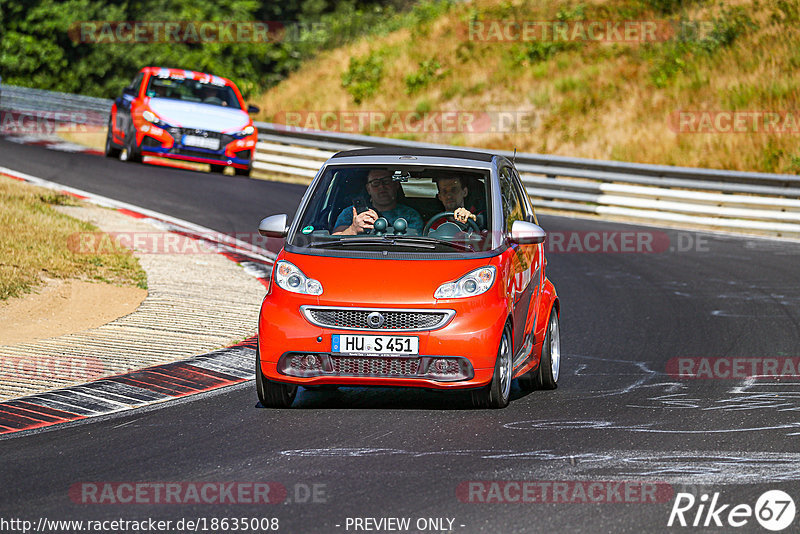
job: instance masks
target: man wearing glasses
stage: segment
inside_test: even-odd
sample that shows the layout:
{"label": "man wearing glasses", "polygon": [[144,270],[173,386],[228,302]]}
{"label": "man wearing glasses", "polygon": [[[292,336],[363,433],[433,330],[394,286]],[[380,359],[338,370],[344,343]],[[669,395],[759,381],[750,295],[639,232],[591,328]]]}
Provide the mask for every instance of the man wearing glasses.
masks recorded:
{"label": "man wearing glasses", "polygon": [[373,227],[374,222],[380,217],[384,217],[391,226],[397,218],[404,218],[408,224],[408,230],[416,230],[417,234],[421,234],[424,224],[422,217],[416,210],[402,204],[398,204],[396,199],[400,188],[399,182],[393,180],[391,171],[387,170],[373,169],[368,173],[366,187],[367,192],[370,198],[370,206],[360,214],[355,205],[344,209],[335,222],[333,234],[342,235],[358,235]]}

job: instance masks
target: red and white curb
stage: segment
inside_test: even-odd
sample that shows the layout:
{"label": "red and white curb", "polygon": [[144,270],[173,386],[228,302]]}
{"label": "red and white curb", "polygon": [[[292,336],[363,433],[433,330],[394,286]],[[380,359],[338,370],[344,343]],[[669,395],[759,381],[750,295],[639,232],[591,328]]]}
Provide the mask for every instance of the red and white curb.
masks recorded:
{"label": "red and white curb", "polygon": [[9,434],[125,411],[157,403],[201,393],[254,379],[256,336],[239,344],[181,361],[146,368],[116,376],[97,380],[82,385],[63,388],[0,403],[0,435]]}
{"label": "red and white curb", "polygon": [[[100,379],[81,385],[58,389],[0,403],[0,436],[128,410],[200,393],[254,379],[256,340],[254,336],[238,344],[181,361],[149,367],[119,375]],[[0,166],[0,175],[61,192],[151,223],[164,230],[203,241],[219,253],[243,266],[247,272],[266,285],[276,255],[265,249],[187,221],[81,190],[65,186]]]}

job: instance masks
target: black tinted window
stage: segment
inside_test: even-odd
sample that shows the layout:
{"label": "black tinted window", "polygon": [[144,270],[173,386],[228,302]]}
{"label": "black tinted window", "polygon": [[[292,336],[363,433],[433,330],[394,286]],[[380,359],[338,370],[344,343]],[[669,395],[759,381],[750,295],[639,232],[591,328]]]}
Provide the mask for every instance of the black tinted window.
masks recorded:
{"label": "black tinted window", "polygon": [[500,172],[500,181],[503,216],[505,223],[505,231],[510,232],[514,221],[521,220],[525,220],[525,210],[512,176],[511,171],[508,167],[503,167]]}

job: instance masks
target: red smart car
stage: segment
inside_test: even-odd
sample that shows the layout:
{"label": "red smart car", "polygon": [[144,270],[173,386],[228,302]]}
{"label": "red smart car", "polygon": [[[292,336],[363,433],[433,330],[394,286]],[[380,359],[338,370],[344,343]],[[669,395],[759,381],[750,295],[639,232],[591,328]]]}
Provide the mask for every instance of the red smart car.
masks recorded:
{"label": "red smart car", "polygon": [[269,288],[260,312],[256,366],[257,393],[262,406],[289,407],[299,386],[403,386],[446,390],[469,389],[476,407],[503,408],[509,401],[512,379],[519,378],[522,388],[556,388],[560,365],[559,302],[554,286],[546,276],[542,230],[513,163],[505,157],[479,152],[438,149],[353,149],[336,154],[324,164],[308,189],[290,225],[286,215],[273,215],[260,222],[261,235],[287,238],[275,262]]}
{"label": "red smart car", "polygon": [[236,174],[250,175],[258,133],[249,114],[259,112],[257,106],[247,106],[235,84],[228,79],[204,73],[180,69],[144,67],[112,105],[104,155],[132,162],[140,162],[143,156],[156,156],[171,159],[210,164],[211,172],[222,172],[226,166],[231,166]]}

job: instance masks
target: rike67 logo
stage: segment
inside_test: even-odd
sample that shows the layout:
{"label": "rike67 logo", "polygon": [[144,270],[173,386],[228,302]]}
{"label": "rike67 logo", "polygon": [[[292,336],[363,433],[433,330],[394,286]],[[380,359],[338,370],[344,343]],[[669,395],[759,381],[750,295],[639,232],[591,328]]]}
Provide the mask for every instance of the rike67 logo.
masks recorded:
{"label": "rike67 logo", "polygon": [[748,504],[738,504],[720,503],[720,493],[716,492],[710,497],[705,493],[698,498],[690,493],[678,493],[670,514],[667,526],[718,527],[741,527],[749,524],[753,518],[764,528],[771,531],[782,531],[794,523],[796,508],[793,499],[786,492],[779,490],[771,490],[762,494],[757,500],[754,507]]}

